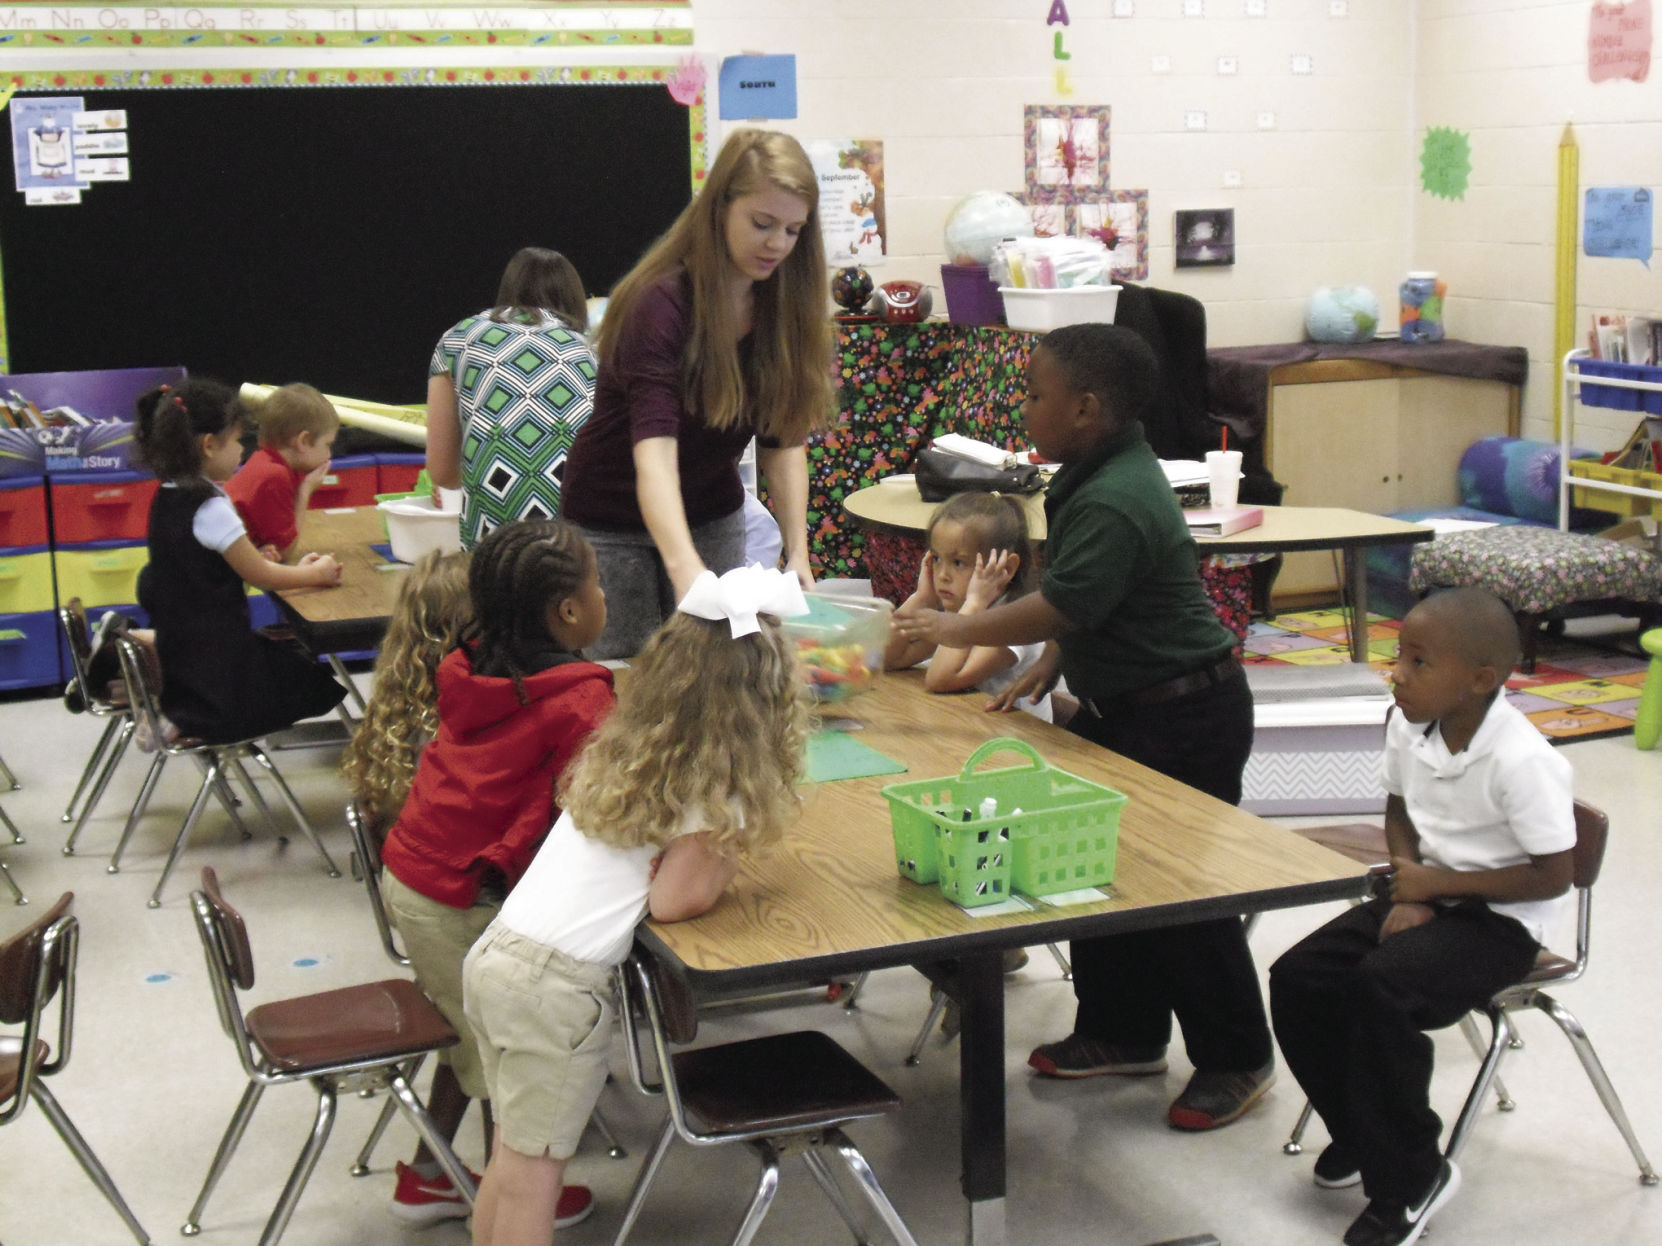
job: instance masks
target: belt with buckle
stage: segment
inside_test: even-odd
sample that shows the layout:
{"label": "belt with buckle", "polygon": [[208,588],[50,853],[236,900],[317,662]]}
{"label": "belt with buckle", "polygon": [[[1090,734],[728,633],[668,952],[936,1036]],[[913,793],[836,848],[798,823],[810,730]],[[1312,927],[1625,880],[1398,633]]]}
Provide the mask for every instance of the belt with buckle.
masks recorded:
{"label": "belt with buckle", "polygon": [[1211,666],[1154,685],[1108,698],[1080,698],[1082,704],[1098,717],[1102,717],[1102,706],[1116,703],[1141,707],[1158,704],[1184,697],[1224,683],[1241,673],[1242,668],[1238,659],[1231,654]]}

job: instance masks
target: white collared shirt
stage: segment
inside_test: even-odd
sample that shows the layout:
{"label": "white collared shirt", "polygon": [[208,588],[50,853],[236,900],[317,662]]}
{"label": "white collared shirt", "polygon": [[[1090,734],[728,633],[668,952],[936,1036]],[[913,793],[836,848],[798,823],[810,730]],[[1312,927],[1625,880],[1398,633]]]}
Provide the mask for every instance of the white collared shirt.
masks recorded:
{"label": "white collared shirt", "polygon": [[[1469,745],[1459,753],[1451,755],[1436,724],[1413,724],[1396,712],[1388,723],[1384,765],[1384,786],[1389,793],[1401,796],[1418,835],[1421,860],[1427,865],[1458,871],[1496,869],[1526,863],[1530,858],[1568,850],[1576,845],[1571,766],[1521,713],[1499,696],[1490,706]],[[1564,907],[1565,896],[1549,900],[1490,902],[1491,910],[1519,920],[1540,943]]]}

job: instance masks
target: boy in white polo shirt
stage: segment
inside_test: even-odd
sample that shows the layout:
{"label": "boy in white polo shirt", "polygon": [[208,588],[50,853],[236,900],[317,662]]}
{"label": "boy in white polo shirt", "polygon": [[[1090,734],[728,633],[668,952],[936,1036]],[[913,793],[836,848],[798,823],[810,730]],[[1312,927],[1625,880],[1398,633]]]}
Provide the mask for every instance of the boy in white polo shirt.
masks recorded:
{"label": "boy in white polo shirt", "polygon": [[1385,752],[1386,830],[1393,870],[1387,893],[1346,912],[1290,949],[1270,969],[1271,1014],[1283,1056],[1333,1138],[1316,1162],[1315,1182],[1325,1189],[1362,1183],[1370,1203],[1344,1235],[1345,1246],[1408,1246],[1458,1187],[1459,1172],[1438,1150],[1441,1122],[1428,1103],[1434,1048],[1425,1030],[1446,1027],[1526,975],[1572,878],[1575,835],[1570,766],[1501,694],[1520,652],[1517,628],[1508,607],[1483,589],[1455,589],[1424,600],[1404,620],[1393,679],[1397,710],[1388,722]]}

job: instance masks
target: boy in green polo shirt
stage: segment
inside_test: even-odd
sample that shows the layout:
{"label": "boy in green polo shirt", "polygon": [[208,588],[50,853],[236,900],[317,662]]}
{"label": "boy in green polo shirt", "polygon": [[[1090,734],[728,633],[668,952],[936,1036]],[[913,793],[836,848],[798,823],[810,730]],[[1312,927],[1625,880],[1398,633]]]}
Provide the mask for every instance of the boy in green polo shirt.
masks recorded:
{"label": "boy in green polo shirt", "polygon": [[[1054,330],[1033,347],[1023,414],[1029,439],[1044,457],[1062,464],[1047,493],[1046,565],[1039,592],[972,616],[906,608],[895,615],[895,628],[909,638],[954,646],[1047,643],[1043,658],[988,709],[1011,710],[1021,698],[1044,694],[1063,676],[1081,704],[1068,730],[1229,803],[1238,804],[1253,731],[1252,701],[1229,631],[1218,622],[1199,580],[1197,552],[1173,492],[1143,432],[1140,418],[1158,391],[1158,364],[1149,345],[1129,329],[1086,323]],[[1042,1075],[1065,1078],[1164,1074],[1173,1015],[1181,1025],[1194,1075],[1167,1112],[1170,1125],[1185,1130],[1212,1129],[1240,1118],[1274,1081],[1273,1047],[1255,969],[1240,920],[1226,919],[1074,942],[1072,961],[1078,1010],[1073,1034],[1035,1049],[1028,1063]]]}

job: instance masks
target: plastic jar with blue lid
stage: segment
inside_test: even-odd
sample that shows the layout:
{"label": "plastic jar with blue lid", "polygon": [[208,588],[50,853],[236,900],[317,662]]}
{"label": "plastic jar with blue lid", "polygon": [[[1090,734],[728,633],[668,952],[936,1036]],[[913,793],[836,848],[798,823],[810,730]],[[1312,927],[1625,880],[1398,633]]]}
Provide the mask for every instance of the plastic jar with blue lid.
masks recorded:
{"label": "plastic jar with blue lid", "polygon": [[1442,341],[1444,337],[1443,313],[1447,287],[1434,271],[1409,271],[1399,288],[1400,314],[1400,337],[1402,341],[1414,343]]}

